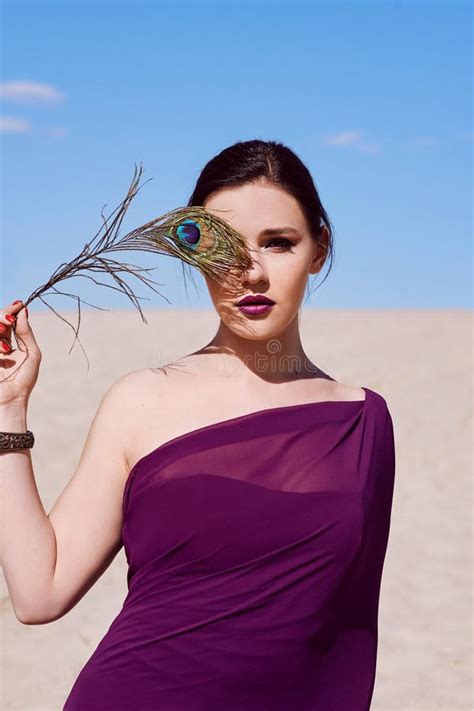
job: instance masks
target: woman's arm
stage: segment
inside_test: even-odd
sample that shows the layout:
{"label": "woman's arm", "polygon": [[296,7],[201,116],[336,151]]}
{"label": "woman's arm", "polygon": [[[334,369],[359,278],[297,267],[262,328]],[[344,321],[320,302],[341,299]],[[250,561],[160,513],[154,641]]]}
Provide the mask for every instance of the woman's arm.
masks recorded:
{"label": "woman's arm", "polygon": [[[120,377],[104,394],[90,427],[77,469],[47,516],[37,489],[30,450],[0,453],[0,468],[2,528],[0,556],[12,604],[18,619],[25,624],[41,624],[55,620],[67,613],[85,594],[107,568],[121,548],[122,508],[123,489],[128,475],[126,456],[129,416],[140,377],[139,370]],[[0,412],[0,429],[6,431],[26,431],[26,411],[10,408]],[[61,442],[57,443],[50,456],[61,456]]]}
{"label": "woman's arm", "polygon": [[[56,545],[52,525],[48,519],[37,490],[33,472],[30,448],[16,451],[0,451],[0,486],[1,516],[0,559],[15,614],[20,621],[25,621],[30,606],[33,600],[40,602],[48,596],[51,587],[54,567]],[[10,432],[24,432],[27,428],[27,404],[14,404],[0,408],[0,430]]]}

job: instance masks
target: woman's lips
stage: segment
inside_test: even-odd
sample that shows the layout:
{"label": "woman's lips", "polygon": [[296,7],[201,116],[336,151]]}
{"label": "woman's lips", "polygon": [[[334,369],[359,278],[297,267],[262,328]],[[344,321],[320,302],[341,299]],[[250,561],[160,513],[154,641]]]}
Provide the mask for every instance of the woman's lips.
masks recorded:
{"label": "woman's lips", "polygon": [[252,304],[248,303],[247,304],[242,304],[237,306],[241,312],[250,315],[258,315],[263,314],[269,312],[273,308],[274,304],[264,303],[256,303]]}
{"label": "woman's lips", "polygon": [[274,301],[268,297],[264,295],[258,294],[253,295],[248,295],[239,300],[235,305],[259,304],[257,303],[268,304],[274,304]]}

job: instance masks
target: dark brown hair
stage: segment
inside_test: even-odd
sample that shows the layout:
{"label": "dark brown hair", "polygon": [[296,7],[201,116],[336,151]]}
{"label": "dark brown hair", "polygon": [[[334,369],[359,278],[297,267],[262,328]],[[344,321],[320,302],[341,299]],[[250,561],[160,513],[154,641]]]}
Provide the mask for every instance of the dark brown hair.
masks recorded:
{"label": "dark brown hair", "polygon": [[334,228],[322,204],[312,176],[303,162],[290,148],[276,141],[265,141],[256,139],[242,142],[238,142],[224,149],[207,163],[200,174],[187,206],[203,206],[205,201],[214,193],[221,189],[235,187],[265,179],[283,189],[297,200],[306,219],[312,237],[315,241],[319,241],[322,229],[326,226],[328,233],[328,252],[325,265],[329,262],[329,268],[324,280],[329,273],[334,259]]}

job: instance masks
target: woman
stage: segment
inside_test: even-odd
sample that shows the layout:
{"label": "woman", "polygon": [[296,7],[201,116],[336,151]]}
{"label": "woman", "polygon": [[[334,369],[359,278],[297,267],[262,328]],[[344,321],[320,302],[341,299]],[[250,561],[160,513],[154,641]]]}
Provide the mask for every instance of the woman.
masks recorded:
{"label": "woman", "polygon": [[[64,710],[249,711],[360,711],[369,709],[375,680],[379,594],[390,524],[395,467],[393,424],[385,399],[378,392],[337,382],[309,360],[300,339],[298,316],[309,275],[319,273],[333,249],[331,225],[307,168],[291,150],[279,143],[256,140],[232,145],[206,164],[188,205],[201,205],[221,216],[244,235],[252,254],[253,268],[223,286],[206,277],[211,298],[220,319],[216,334],[206,346],[165,367],[127,373],[111,386],[100,403],[77,470],[47,517],[40,503],[27,448],[1,456],[6,491],[8,543],[2,542],[2,559],[17,617],[30,625],[57,619],[72,608],[104,571],[123,544],[128,561],[128,593],[123,606],[77,678],[65,702]],[[16,327],[35,356],[20,371],[21,382],[3,383],[1,430],[26,430],[26,403],[37,376],[40,353],[23,310]],[[20,307],[14,303],[2,311],[5,343],[11,336],[8,316]]]}

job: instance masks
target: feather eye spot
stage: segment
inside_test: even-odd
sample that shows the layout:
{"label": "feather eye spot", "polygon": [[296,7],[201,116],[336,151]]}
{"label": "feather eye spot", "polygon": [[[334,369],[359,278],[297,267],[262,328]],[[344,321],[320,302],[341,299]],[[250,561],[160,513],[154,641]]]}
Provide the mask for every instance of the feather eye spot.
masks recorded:
{"label": "feather eye spot", "polygon": [[201,230],[198,222],[192,219],[183,220],[177,227],[176,232],[177,238],[191,247],[196,248],[198,245],[201,238]]}

